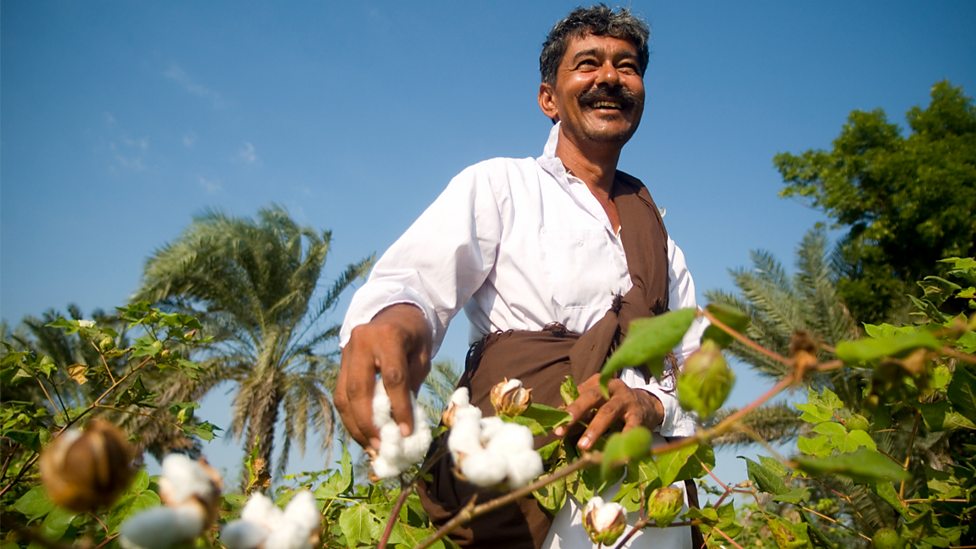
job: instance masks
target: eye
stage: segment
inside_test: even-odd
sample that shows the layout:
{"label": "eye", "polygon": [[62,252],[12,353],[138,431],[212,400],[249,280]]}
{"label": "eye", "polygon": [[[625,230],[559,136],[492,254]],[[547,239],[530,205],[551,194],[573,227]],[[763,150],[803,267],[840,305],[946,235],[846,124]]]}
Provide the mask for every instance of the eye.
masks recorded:
{"label": "eye", "polygon": [[576,70],[586,71],[590,71],[594,70],[599,66],[598,62],[594,59],[590,58],[584,58],[578,62],[576,66]]}
{"label": "eye", "polygon": [[622,73],[635,75],[639,73],[639,70],[637,64],[633,62],[625,62],[618,65],[617,70]]}

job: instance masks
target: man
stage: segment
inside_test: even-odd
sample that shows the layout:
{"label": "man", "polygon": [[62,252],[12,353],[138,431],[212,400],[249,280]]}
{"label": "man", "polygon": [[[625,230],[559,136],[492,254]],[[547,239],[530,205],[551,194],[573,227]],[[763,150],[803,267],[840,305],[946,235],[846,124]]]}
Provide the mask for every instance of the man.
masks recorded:
{"label": "man", "polygon": [[[378,432],[372,422],[371,398],[378,374],[389,393],[393,417],[406,435],[413,430],[409,392],[419,390],[451,318],[464,306],[472,326],[472,349],[461,384],[470,388],[473,402],[487,412],[487,389],[504,377],[518,377],[533,389],[533,399],[559,406],[558,385],[568,373],[580,383],[580,398],[566,408],[576,421],[589,425],[571,434],[584,451],[613,426],[646,426],[662,436],[692,435],[695,421],[677,406],[671,381],[659,382],[631,368],[611,382],[609,400],[600,395],[597,371],[632,319],[695,305],[694,286],[681,252],[666,234],[657,209],[639,181],[616,169],[621,150],[639,126],[644,104],[643,76],[648,60],[648,27],[625,9],[615,12],[602,5],[574,10],[551,30],[539,59],[542,76],[538,98],[541,111],[555,123],[541,158],[494,158],[465,169],[377,263],[367,283],[354,295],[341,334],[343,353],[335,400],[348,433],[363,446],[378,447]],[[469,525],[461,540],[474,545],[591,546],[579,524],[579,502],[571,502],[553,521],[528,500],[506,515],[500,513]],[[444,520],[477,491],[451,479],[449,463],[441,463],[420,493],[433,520]],[[657,546],[687,546],[691,541],[686,527],[641,534]],[[697,325],[674,354],[678,364],[694,350],[701,327]],[[573,430],[559,429],[555,435],[564,436]]]}

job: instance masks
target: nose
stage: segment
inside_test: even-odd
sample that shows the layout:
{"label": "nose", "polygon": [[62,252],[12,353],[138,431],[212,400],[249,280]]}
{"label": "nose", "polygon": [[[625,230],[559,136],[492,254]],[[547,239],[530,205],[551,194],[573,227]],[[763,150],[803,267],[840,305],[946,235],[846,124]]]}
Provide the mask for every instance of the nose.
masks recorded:
{"label": "nose", "polygon": [[612,87],[620,85],[620,75],[617,69],[612,62],[608,61],[602,64],[598,72],[597,84],[604,84]]}

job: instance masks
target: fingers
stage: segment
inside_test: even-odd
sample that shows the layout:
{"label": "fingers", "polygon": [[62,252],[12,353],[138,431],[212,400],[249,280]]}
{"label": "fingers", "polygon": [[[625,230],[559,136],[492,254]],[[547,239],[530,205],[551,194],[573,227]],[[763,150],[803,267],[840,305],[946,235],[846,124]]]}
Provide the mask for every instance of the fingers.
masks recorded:
{"label": "fingers", "polygon": [[341,365],[335,393],[335,403],[342,421],[350,435],[356,442],[365,447],[379,447],[378,433],[373,423],[372,410],[372,399],[375,386],[376,360],[371,352],[364,352],[351,340],[342,353]]}
{"label": "fingers", "polygon": [[587,420],[597,408],[601,407],[605,400],[600,389],[598,375],[594,375],[589,378],[578,386],[579,397],[565,408],[566,412],[570,414],[571,420],[565,425],[556,428],[554,432],[557,436],[564,436],[570,426],[581,421]]}
{"label": "fingers", "polygon": [[[639,392],[629,387],[619,379],[611,380],[608,385],[609,399],[604,399],[600,390],[598,376],[594,376],[579,386],[580,397],[566,408],[572,419],[569,425],[585,420],[590,415],[589,424],[576,445],[583,450],[591,449],[596,440],[615,425],[622,422],[624,431],[640,425],[655,423],[650,421],[656,410],[653,404],[640,398]],[[554,433],[558,436],[564,436],[566,429],[560,426]]]}
{"label": "fingers", "polygon": [[413,415],[407,358],[403,353],[401,345],[383,347],[379,350],[377,364],[387,393],[391,404],[391,414],[393,419],[398,425],[403,436],[408,436],[413,430]]}

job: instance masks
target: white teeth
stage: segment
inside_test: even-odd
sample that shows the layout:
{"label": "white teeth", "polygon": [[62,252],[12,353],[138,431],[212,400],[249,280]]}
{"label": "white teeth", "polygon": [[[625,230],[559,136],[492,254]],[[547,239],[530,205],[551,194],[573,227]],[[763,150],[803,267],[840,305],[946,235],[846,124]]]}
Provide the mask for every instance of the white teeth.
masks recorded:
{"label": "white teeth", "polygon": [[593,108],[610,108],[619,109],[620,105],[614,102],[600,101],[602,102],[597,102],[593,104]]}

